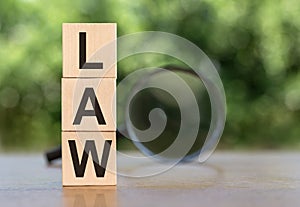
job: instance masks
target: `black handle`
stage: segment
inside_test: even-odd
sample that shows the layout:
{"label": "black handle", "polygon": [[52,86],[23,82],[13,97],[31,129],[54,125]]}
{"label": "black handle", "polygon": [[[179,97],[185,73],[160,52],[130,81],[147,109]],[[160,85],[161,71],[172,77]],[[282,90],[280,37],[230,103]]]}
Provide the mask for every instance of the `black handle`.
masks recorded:
{"label": "black handle", "polygon": [[51,150],[46,152],[45,155],[48,162],[49,165],[53,160],[58,159],[62,157],[61,148],[61,146],[60,146],[58,147],[57,147]]}

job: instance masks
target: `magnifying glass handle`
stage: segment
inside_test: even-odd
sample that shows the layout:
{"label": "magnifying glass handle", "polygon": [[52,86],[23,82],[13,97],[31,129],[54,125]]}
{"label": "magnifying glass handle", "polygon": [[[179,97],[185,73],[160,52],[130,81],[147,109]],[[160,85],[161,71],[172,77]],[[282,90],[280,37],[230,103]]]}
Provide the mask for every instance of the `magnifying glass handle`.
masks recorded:
{"label": "magnifying glass handle", "polygon": [[[45,153],[46,160],[48,161],[48,164],[51,164],[52,161],[58,159],[60,159],[62,157],[61,146],[59,146],[57,147],[52,149],[46,152]],[[119,138],[123,136],[122,135],[117,129],[116,134],[118,140]]]}
{"label": "magnifying glass handle", "polygon": [[57,147],[46,152],[45,155],[48,162],[49,165],[53,160],[54,160],[58,159],[62,157],[61,148],[61,146]]}

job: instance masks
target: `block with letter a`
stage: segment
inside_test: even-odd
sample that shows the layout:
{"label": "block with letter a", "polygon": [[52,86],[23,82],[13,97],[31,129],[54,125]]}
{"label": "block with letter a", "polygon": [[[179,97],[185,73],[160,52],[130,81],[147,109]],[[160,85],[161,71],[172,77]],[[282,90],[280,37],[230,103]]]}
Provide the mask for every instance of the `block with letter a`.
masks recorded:
{"label": "block with letter a", "polygon": [[116,24],[112,23],[98,23],[94,24],[86,23],[68,23],[63,25],[63,67],[62,90],[62,176],[63,186],[115,185],[116,185]]}

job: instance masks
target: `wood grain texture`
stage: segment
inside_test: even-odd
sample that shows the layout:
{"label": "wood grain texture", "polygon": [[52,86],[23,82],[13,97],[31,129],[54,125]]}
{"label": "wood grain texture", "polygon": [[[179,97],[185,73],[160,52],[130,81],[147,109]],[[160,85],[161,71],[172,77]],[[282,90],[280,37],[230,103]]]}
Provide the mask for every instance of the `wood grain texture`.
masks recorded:
{"label": "wood grain texture", "polygon": [[[225,207],[239,207],[270,206],[274,207],[295,206],[300,206],[300,153],[284,151],[254,151],[250,152],[222,151],[217,150],[205,164],[193,163],[180,164],[164,173],[145,178],[133,178],[118,176],[118,185],[108,189],[107,186],[91,187],[61,187],[61,166],[59,161],[53,165],[47,166],[42,154],[0,154],[1,169],[0,174],[0,196],[1,206],[10,207],[54,207],[87,207],[102,206],[108,207],[117,205],[123,207],[164,207],[168,206],[177,207],[197,207],[202,206]],[[146,165],[142,163],[136,165],[125,161],[118,157],[118,165],[122,162],[123,166],[117,165],[124,171],[146,171],[157,168],[157,163]],[[85,202],[79,203],[72,202],[78,197],[83,197]],[[97,194],[104,195],[105,203],[96,196]],[[139,156],[138,154],[127,152],[131,156]],[[92,194],[89,198],[87,194]]]}
{"label": "wood grain texture", "polygon": [[[116,78],[63,78],[62,81],[62,130],[65,131],[116,131]],[[80,104],[83,100],[83,94],[87,88],[92,88],[95,93],[98,102],[106,124],[99,123],[96,116],[82,116],[80,124],[74,124],[74,121],[79,108]],[[85,110],[93,110],[93,107],[91,103],[91,99],[89,99],[86,105]]]}
{"label": "wood grain texture", "polygon": [[[110,77],[117,78],[116,63],[116,23],[64,23],[62,28],[63,34],[63,77]],[[86,60],[90,62],[103,62],[103,69],[80,69],[79,62],[79,32],[86,32]]]}
{"label": "wood grain texture", "polygon": [[[103,185],[116,185],[116,132],[62,132],[62,180],[63,186],[76,186]],[[82,165],[82,156],[84,149],[88,139],[94,141],[97,152],[98,159],[97,164],[101,165],[102,164],[104,144],[105,140],[111,140],[111,146],[109,152],[108,160],[105,173],[103,177],[96,176],[95,168],[93,162],[93,161],[97,162],[92,159],[91,152],[87,152],[89,156],[87,162],[83,178],[76,176],[73,163],[73,159],[71,155],[70,146],[68,142],[70,140],[75,140],[76,145],[78,154],[79,161]]]}

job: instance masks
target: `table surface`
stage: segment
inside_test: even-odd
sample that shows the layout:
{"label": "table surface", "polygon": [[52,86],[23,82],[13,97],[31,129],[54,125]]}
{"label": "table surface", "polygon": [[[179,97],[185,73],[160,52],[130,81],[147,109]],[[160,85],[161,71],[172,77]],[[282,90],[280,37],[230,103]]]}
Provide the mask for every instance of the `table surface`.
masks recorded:
{"label": "table surface", "polygon": [[[40,206],[44,207],[69,206],[73,207],[104,206],[144,206],[162,206],[166,207],[187,206],[244,206],[300,206],[300,153],[294,152],[216,152],[205,164],[191,163],[178,165],[168,171],[155,176],[144,178],[131,178],[118,176],[118,185],[114,187],[62,187],[61,180],[61,166],[59,162],[52,166],[47,166],[43,156],[38,154],[29,155],[19,154],[0,154],[0,204],[5,207],[16,206],[20,207],[25,206]],[[146,169],[155,168],[156,163],[146,165],[136,165],[134,170],[142,171]]]}

